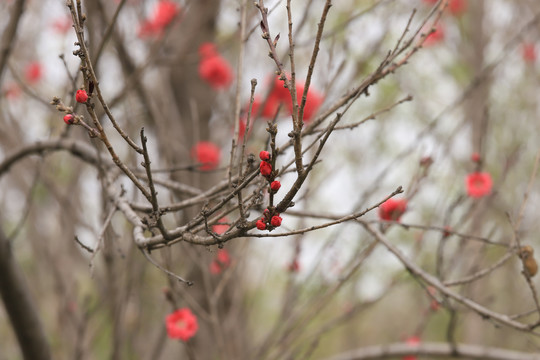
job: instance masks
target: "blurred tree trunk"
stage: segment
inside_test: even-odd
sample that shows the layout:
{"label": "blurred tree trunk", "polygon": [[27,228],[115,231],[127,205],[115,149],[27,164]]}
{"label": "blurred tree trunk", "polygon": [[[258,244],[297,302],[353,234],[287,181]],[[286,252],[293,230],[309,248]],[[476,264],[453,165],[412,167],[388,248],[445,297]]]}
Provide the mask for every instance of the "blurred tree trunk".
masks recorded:
{"label": "blurred tree trunk", "polygon": [[[486,3],[482,0],[470,2],[469,26],[468,33],[470,37],[465,61],[471,69],[471,75],[473,79],[482,76],[479,86],[474,89],[464,105],[464,115],[471,127],[471,149],[483,156],[485,152],[483,146],[488,126],[488,119],[489,115],[487,112],[491,80],[489,75],[484,77],[482,73],[485,63],[484,51],[487,44],[487,38],[483,28]],[[485,259],[484,252],[486,247],[481,243],[467,243],[461,250],[467,255],[464,268],[469,272],[475,272],[484,267]],[[464,319],[464,338],[473,342],[483,342],[488,335],[482,332],[484,319],[478,317],[469,316]],[[469,233],[475,236],[483,236],[483,224],[487,223],[485,217],[486,212],[481,209],[488,205],[485,201],[474,206],[473,215],[469,224]],[[485,285],[481,282],[476,282],[469,285],[465,290],[466,296],[482,303],[482,296],[485,292]]]}
{"label": "blurred tree trunk", "polygon": [[50,350],[48,342],[37,312],[35,305],[32,300],[29,289],[23,274],[15,259],[12,251],[10,241],[0,228],[0,293],[7,313],[11,322],[19,343],[24,359],[33,360],[51,359]]}

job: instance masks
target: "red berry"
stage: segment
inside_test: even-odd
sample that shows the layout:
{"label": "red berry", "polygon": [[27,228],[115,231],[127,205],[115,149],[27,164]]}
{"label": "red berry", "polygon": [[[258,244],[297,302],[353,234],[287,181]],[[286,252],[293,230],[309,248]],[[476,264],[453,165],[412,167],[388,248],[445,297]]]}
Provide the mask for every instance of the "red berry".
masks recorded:
{"label": "red berry", "polygon": [[260,164],[260,172],[263,176],[267,176],[271,175],[272,171],[272,166],[268,163],[264,161],[263,160]]}
{"label": "red berry", "polygon": [[272,181],[270,185],[271,190],[275,192],[276,192],[280,189],[281,185],[279,181]]}
{"label": "red berry", "polygon": [[259,154],[260,159],[264,161],[266,161],[270,160],[270,153],[267,151],[261,151]]}
{"label": "red berry", "polygon": [[379,215],[382,220],[395,221],[400,221],[401,217],[407,208],[407,200],[403,199],[398,199],[390,198],[382,204],[379,208]]}
{"label": "red berry", "polygon": [[264,230],[266,229],[266,225],[263,219],[259,219],[256,223],[256,227],[260,230]]}
{"label": "red berry", "polygon": [[63,119],[66,124],[70,125],[74,123],[74,116],[72,114],[68,114],[64,116]]}
{"label": "red berry", "polygon": [[88,101],[88,96],[85,90],[81,89],[78,89],[76,93],[76,97],[75,97],[77,102],[82,103],[86,103],[87,99]]}
{"label": "red berry", "polygon": [[278,214],[276,215],[274,215],[271,219],[271,225],[274,227],[279,227],[281,225],[282,219]]}

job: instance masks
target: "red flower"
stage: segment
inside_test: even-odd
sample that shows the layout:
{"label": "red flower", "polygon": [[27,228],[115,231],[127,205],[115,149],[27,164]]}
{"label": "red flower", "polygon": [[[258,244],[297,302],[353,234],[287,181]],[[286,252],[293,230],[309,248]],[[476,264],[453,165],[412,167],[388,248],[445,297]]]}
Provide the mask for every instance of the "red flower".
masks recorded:
{"label": "red flower", "polygon": [[215,260],[214,260],[210,263],[209,268],[209,270],[211,274],[216,275],[221,273],[222,269],[220,264]]}
{"label": "red flower", "polygon": [[[421,341],[419,337],[415,336],[412,336],[407,339],[406,338],[406,342],[409,346],[414,347],[415,347],[420,344]],[[417,360],[417,357],[412,355],[408,355],[410,356],[405,356],[401,359],[404,360]]]}
{"label": "red flower", "polygon": [[74,123],[74,116],[72,114],[68,114],[64,116],[63,119],[66,124],[70,125]]}
{"label": "red flower", "polygon": [[281,185],[282,184],[278,181],[272,181],[270,185],[270,187],[272,191],[276,192],[280,189]]}
{"label": "red flower", "polygon": [[[280,103],[284,103],[291,115],[293,110],[292,98],[288,88],[283,87],[284,81],[276,77],[272,86],[273,86],[268,99],[267,104],[270,104],[273,109],[270,116],[274,115]],[[324,101],[324,97],[310,86],[310,88],[306,96],[306,103],[304,109],[303,121],[308,122],[310,121]],[[300,107],[305,86],[305,85],[299,82],[296,83],[297,102]]]}
{"label": "red flower", "polygon": [[265,230],[266,228],[266,222],[265,224],[264,219],[258,219],[256,223],[256,227],[260,230]]}
{"label": "red flower", "polygon": [[[309,122],[315,114],[324,101],[324,97],[311,87],[310,87],[306,96],[306,101],[304,109],[303,120],[305,122]],[[299,107],[300,107],[305,86],[297,83],[296,86],[297,96],[297,100]],[[289,96],[288,108],[291,114],[293,110],[292,102]]]}
{"label": "red flower", "polygon": [[533,64],[536,60],[537,57],[535,44],[531,43],[524,43],[521,45],[522,49],[522,55],[523,61],[529,64]]}
{"label": "red flower", "polygon": [[212,142],[206,141],[202,141],[194,145],[191,151],[191,157],[196,161],[201,164],[200,169],[204,171],[211,170],[215,169],[219,164],[220,160],[220,148]]}
{"label": "red flower", "polygon": [[227,250],[225,249],[219,249],[217,252],[217,261],[219,261],[222,265],[227,266],[229,266],[231,262],[230,256]]}
{"label": "red flower", "polygon": [[35,84],[40,80],[41,80],[43,73],[42,69],[42,65],[38,62],[36,61],[27,65],[25,69],[25,77],[26,81],[30,84]]}
{"label": "red flower", "polygon": [[153,19],[154,24],[158,27],[162,28],[162,29],[172,22],[179,12],[180,10],[178,6],[175,2],[167,0],[161,0],[156,6],[154,10]]}
{"label": "red flower", "polygon": [[282,222],[282,218],[278,215],[280,214],[273,215],[270,222],[273,227],[278,227],[280,226]]}
{"label": "red flower", "polygon": [[403,199],[397,199],[391,198],[380,205],[379,210],[379,215],[382,220],[388,220],[399,221],[401,217],[406,210],[407,206],[407,200]]}
{"label": "red flower", "polygon": [[267,151],[261,151],[259,154],[259,156],[262,161],[266,161],[270,160],[270,153]]}
{"label": "red flower", "polygon": [[457,16],[459,16],[463,14],[467,9],[467,0],[450,0],[448,4],[448,9],[452,15]]}
{"label": "red flower", "polygon": [[440,24],[435,25],[435,31],[430,33],[426,38],[423,44],[425,46],[429,46],[434,45],[441,42],[444,39],[445,35],[444,27]]}
{"label": "red flower", "polygon": [[222,218],[218,220],[218,224],[213,225],[212,227],[212,231],[217,234],[220,235],[227,231],[229,229],[229,225],[225,223],[229,220],[225,217]]}
{"label": "red flower", "polygon": [[271,175],[272,171],[272,166],[268,163],[264,161],[263,160],[260,164],[260,172],[263,176],[267,176]]}
{"label": "red flower", "polygon": [[230,265],[231,261],[230,256],[227,250],[225,249],[219,249],[217,253],[216,258],[210,263],[209,268],[211,274],[219,274],[226,268]]}
{"label": "red flower", "polygon": [[183,341],[187,341],[188,340],[195,335],[198,329],[198,324],[197,319],[193,313],[187,308],[182,308],[177,310],[171,314],[167,315],[166,320],[166,326],[167,332],[169,337],[173,339],[179,339]]}
{"label": "red flower", "polygon": [[252,112],[253,116],[259,115],[265,118],[273,118],[276,114],[281,104],[286,105],[287,103],[291,103],[291,98],[290,94],[289,89],[284,87],[284,81],[280,80],[278,76],[274,76],[272,81],[270,91],[267,98],[265,100],[262,111],[260,110],[261,102],[259,98],[256,98],[254,102]]}
{"label": "red flower", "polygon": [[272,86],[269,97],[272,97],[278,100],[283,101],[290,101],[291,97],[290,92],[288,88],[284,87],[284,81],[279,78],[279,76],[276,76],[271,86]]}
{"label": "red flower", "polygon": [[255,97],[252,107],[252,112],[251,116],[255,118],[258,116],[265,118],[272,118],[275,116],[281,102],[277,97],[271,94],[262,105],[264,105],[261,111],[261,104],[261,100],[257,97]]}
{"label": "red flower", "polygon": [[233,71],[230,65],[223,57],[218,54],[204,57],[200,61],[198,70],[199,72],[199,76],[205,81],[214,89],[228,88],[232,84],[233,78]]}
{"label": "red flower", "polygon": [[78,91],[77,89],[76,95],[75,97],[77,102],[82,103],[86,103],[87,99],[88,101],[88,96],[87,92],[83,89],[79,89]]}
{"label": "red flower", "polygon": [[475,198],[479,198],[487,195],[491,192],[493,183],[492,179],[490,174],[485,172],[475,172],[467,175],[466,180],[466,184],[467,192],[469,196]]}
{"label": "red flower", "polygon": [[60,34],[65,34],[69,31],[72,26],[72,21],[71,17],[66,16],[64,17],[60,17],[55,19],[51,25],[51,26],[54,30],[56,32]]}
{"label": "red flower", "polygon": [[175,18],[179,13],[180,9],[176,3],[172,1],[166,0],[161,0],[155,7],[152,17],[144,20],[141,25],[138,33],[139,37],[154,36],[158,36],[162,34],[165,29]]}

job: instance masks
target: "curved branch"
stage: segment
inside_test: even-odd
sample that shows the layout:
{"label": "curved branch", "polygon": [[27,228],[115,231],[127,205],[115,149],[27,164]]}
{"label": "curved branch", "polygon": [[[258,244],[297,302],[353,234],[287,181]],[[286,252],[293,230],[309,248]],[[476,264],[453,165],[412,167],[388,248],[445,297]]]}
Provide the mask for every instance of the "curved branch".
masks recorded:
{"label": "curved branch", "polygon": [[540,355],[497,348],[466,344],[459,344],[454,347],[444,343],[423,343],[416,345],[412,345],[404,343],[389,344],[366,347],[346,352],[323,360],[357,360],[380,359],[393,358],[410,355],[418,355],[429,356],[432,358],[446,358],[450,357],[483,360],[540,360]]}

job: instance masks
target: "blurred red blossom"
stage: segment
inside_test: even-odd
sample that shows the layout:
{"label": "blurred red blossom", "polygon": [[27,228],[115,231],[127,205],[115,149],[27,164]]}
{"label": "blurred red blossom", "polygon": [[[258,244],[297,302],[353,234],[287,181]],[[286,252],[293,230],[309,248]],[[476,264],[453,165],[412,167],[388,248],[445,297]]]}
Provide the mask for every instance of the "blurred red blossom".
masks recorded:
{"label": "blurred red blossom", "polygon": [[192,313],[190,309],[186,308],[181,308],[170,314],[166,318],[166,326],[167,332],[169,337],[173,339],[179,339],[183,341],[187,341],[195,335],[198,330],[198,324],[196,316]]}
{"label": "blurred red blossom", "polygon": [[219,274],[226,268],[230,265],[231,261],[231,259],[229,253],[226,249],[219,249],[217,252],[216,257],[210,264],[209,269],[212,274]]}
{"label": "blurred red blossom", "polygon": [[221,151],[219,147],[213,143],[208,141],[201,141],[194,145],[191,151],[191,157],[196,161],[201,164],[200,169],[206,171],[215,169],[219,164],[220,160],[220,156]]}
{"label": "blurred red blossom", "polygon": [[201,58],[205,58],[213,56],[218,55],[217,49],[215,44],[211,42],[204,42],[206,43],[202,43],[199,47],[199,55]]}
{"label": "blurred red blossom", "polygon": [[[268,107],[268,111],[266,118],[274,115],[280,103],[283,103],[286,107],[289,113],[292,114],[293,108],[292,98],[288,88],[283,87],[284,81],[278,77],[275,77],[265,108]],[[324,101],[324,96],[312,87],[310,87],[306,95],[306,102],[304,107],[303,122],[309,122],[315,114]],[[300,107],[302,100],[303,93],[306,85],[300,82],[296,82],[296,93],[298,106]]]}
{"label": "blurred red blossom", "polygon": [[473,172],[475,173],[468,174],[466,178],[466,184],[467,192],[469,196],[475,198],[479,198],[487,195],[491,192],[493,183],[492,179],[490,174],[486,172]]}
{"label": "blurred red blossom", "polygon": [[30,84],[35,84],[41,80],[43,73],[43,69],[41,63],[37,61],[35,61],[28,64],[25,69],[25,77],[26,81]]}
{"label": "blurred red blossom", "polygon": [[525,63],[532,64],[535,62],[537,57],[535,44],[531,43],[524,43],[521,45],[522,57],[522,58]]}
{"label": "blurred red blossom", "polygon": [[9,83],[4,86],[3,91],[2,91],[4,96],[8,99],[14,99],[18,98],[21,95],[22,91],[18,84],[14,83]]}
{"label": "blurred red blossom", "polygon": [[52,29],[56,32],[60,34],[65,34],[69,31],[72,26],[72,21],[71,17],[67,16],[63,17],[59,17],[54,20],[51,24]]}
{"label": "blurred red blossom", "polygon": [[[412,347],[414,347],[420,344],[421,342],[420,338],[417,336],[412,336],[408,338],[407,338],[405,342]],[[412,355],[408,355],[403,357],[402,360],[417,360],[417,357]]]}
{"label": "blurred red blossom", "polygon": [[[252,107],[252,111],[251,116],[254,117],[260,116],[264,118],[273,118],[278,110],[280,104],[280,100],[276,96],[272,96],[272,92],[263,104],[259,97],[255,97]],[[261,108],[262,105],[262,110]]]}
{"label": "blurred red blossom", "polygon": [[201,57],[198,69],[200,77],[210,85],[214,89],[220,89],[227,88],[232,84],[233,78],[233,70],[227,61],[213,48],[211,43],[204,43],[199,49],[199,53]]}
{"label": "blurred red blossom", "polygon": [[457,16],[459,16],[466,12],[468,5],[467,0],[450,0],[448,4],[448,9],[452,15]]}
{"label": "blurred red blossom", "polygon": [[218,261],[225,266],[229,266],[231,261],[229,253],[226,249],[219,249],[217,252],[217,256],[216,256]]}
{"label": "blurred red blossom", "polygon": [[222,269],[219,263],[215,260],[214,260],[210,263],[209,268],[209,270],[211,274],[216,275],[221,273]]}
{"label": "blurred red blossom", "polygon": [[[304,107],[303,120],[305,122],[310,122],[317,111],[324,101],[324,97],[318,92],[311,87],[310,87],[306,95],[306,102]],[[298,105],[300,109],[300,107],[305,86],[302,84],[296,84],[297,98]],[[288,108],[290,113],[292,113],[293,109],[292,101],[291,101],[289,96]]]}
{"label": "blurred red blossom", "polygon": [[391,198],[380,205],[379,210],[379,215],[382,220],[388,220],[399,221],[401,217],[407,208],[407,200],[403,199],[397,199]]}
{"label": "blurred red blossom", "polygon": [[140,38],[141,37],[158,36],[163,33],[165,29],[175,18],[180,12],[180,8],[175,2],[168,0],[160,0],[156,5],[153,12],[152,16],[142,21],[138,34]]}
{"label": "blurred red blossom", "polygon": [[[449,13],[455,16],[459,16],[461,15],[467,10],[468,4],[467,0],[449,0],[447,10],[448,8]],[[431,5],[435,4],[439,1],[437,0],[422,0],[425,1],[423,2]]]}
{"label": "blurred red blossom", "polygon": [[439,24],[438,24],[434,26],[434,31],[430,33],[427,36],[423,44],[425,46],[430,46],[442,42],[445,36],[445,31],[443,25]]}
{"label": "blurred red blossom", "polygon": [[229,221],[228,220],[226,217],[224,217],[218,220],[218,224],[213,225],[212,227],[212,231],[217,234],[220,235],[227,231],[229,229],[229,225],[225,223]]}

